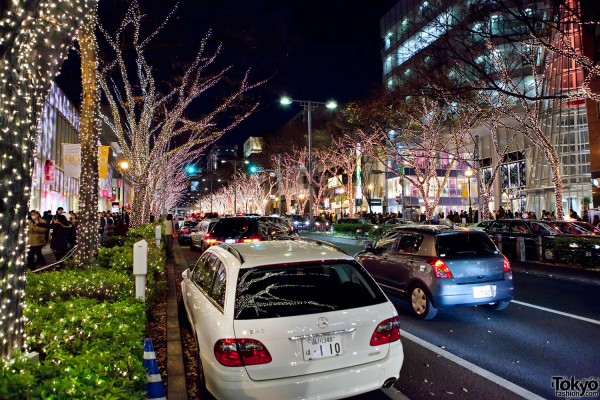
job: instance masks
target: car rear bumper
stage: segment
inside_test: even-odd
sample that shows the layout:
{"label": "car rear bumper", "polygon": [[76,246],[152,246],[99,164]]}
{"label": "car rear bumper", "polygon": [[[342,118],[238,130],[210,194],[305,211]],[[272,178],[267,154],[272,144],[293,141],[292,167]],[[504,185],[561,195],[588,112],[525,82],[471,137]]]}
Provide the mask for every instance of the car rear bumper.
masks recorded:
{"label": "car rear bumper", "polygon": [[[439,308],[449,308],[459,306],[465,306],[487,304],[499,301],[510,301],[514,294],[513,280],[507,279],[499,281],[471,284],[457,284],[451,279],[438,279],[438,284],[436,289],[432,291],[432,299],[435,306]],[[474,287],[483,287],[485,286],[491,286],[493,295],[489,297],[477,298],[474,295]]]}
{"label": "car rear bumper", "polygon": [[219,369],[208,369],[208,364],[204,362],[208,390],[218,399],[233,399],[238,400],[253,399],[339,399],[372,391],[381,388],[386,380],[393,377],[398,379],[404,358],[402,343],[398,341],[392,344],[386,357],[375,362],[352,367],[301,376],[260,381],[251,380],[243,368],[227,371]]}
{"label": "car rear bumper", "polygon": [[185,235],[179,235],[178,240],[178,242],[183,244],[186,243],[191,243],[191,236]]}

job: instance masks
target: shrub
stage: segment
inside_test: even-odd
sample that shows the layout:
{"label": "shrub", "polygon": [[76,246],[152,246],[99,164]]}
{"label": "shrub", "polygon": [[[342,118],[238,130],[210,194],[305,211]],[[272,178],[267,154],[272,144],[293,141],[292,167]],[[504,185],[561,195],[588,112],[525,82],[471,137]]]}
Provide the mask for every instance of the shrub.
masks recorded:
{"label": "shrub", "polygon": [[41,364],[36,364],[20,361],[0,368],[0,398],[7,399],[75,398],[88,399],[104,398],[119,399],[144,399],[145,393],[146,373],[142,365],[142,347],[145,324],[144,304],[134,299],[112,303],[80,298],[69,301],[50,302],[46,306],[31,301],[25,311],[28,332],[27,345],[40,353]]}
{"label": "shrub", "polygon": [[352,238],[363,238],[373,229],[373,225],[369,224],[351,223],[336,223],[333,225],[334,235],[336,236]]}
{"label": "shrub", "polygon": [[63,300],[69,300],[79,297],[112,302],[134,297],[134,283],[132,278],[123,272],[96,268],[82,270],[60,270],[52,273],[32,274],[27,277],[27,292],[33,300],[41,304]]}

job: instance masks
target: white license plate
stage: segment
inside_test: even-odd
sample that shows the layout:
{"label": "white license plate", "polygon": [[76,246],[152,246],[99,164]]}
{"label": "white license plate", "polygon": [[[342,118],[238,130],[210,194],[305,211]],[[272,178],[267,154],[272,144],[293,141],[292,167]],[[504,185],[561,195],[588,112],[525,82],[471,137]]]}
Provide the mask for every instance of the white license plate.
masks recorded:
{"label": "white license plate", "polygon": [[236,243],[236,240],[234,239],[227,239],[226,238],[225,243],[229,244],[234,243]]}
{"label": "white license plate", "polygon": [[495,285],[487,285],[485,286],[473,287],[473,297],[476,298],[486,298],[495,296],[496,290],[496,289]]}
{"label": "white license plate", "polygon": [[328,335],[312,338],[307,338],[302,340],[302,347],[304,360],[311,360],[319,358],[323,358],[341,355],[343,351],[342,346],[342,339],[341,335]]}

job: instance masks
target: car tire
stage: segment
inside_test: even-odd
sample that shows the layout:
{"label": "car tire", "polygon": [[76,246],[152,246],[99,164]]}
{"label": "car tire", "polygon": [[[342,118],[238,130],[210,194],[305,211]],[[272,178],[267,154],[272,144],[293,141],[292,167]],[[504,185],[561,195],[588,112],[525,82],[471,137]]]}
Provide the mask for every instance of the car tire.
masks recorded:
{"label": "car tire", "polygon": [[197,249],[195,245],[194,246],[193,242],[190,242],[190,250],[192,251],[196,251]]}
{"label": "car tire", "polygon": [[490,304],[486,304],[485,307],[491,309],[491,310],[500,311],[506,309],[510,303],[510,301],[508,300],[506,301],[500,301]]}
{"label": "car tire", "polygon": [[200,252],[203,253],[207,250],[206,249],[204,242],[202,242],[200,248]]}
{"label": "car tire", "polygon": [[423,286],[419,284],[412,287],[410,291],[410,296],[409,301],[410,301],[413,312],[418,319],[428,320],[434,318],[436,315],[438,310],[432,303],[431,298],[427,290]]}

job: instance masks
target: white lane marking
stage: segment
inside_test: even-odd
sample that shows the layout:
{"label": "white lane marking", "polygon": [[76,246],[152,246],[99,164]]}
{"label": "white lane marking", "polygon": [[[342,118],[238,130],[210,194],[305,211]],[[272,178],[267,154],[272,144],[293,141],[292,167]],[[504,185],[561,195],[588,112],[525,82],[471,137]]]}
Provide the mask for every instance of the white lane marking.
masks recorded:
{"label": "white lane marking", "polygon": [[461,358],[428,342],[413,335],[401,329],[401,336],[428,349],[471,371],[497,384],[526,399],[533,400],[544,400],[544,398],[533,393],[511,382]]}
{"label": "white lane marking", "polygon": [[385,395],[393,400],[409,400],[409,398],[392,386],[392,387],[388,388],[384,388],[380,389]]}
{"label": "white lane marking", "polygon": [[511,302],[517,304],[533,308],[552,313],[576,319],[594,324],[600,325],[600,321],[580,316],[559,311],[535,305],[529,303],[521,302],[516,300],[512,300]]}

